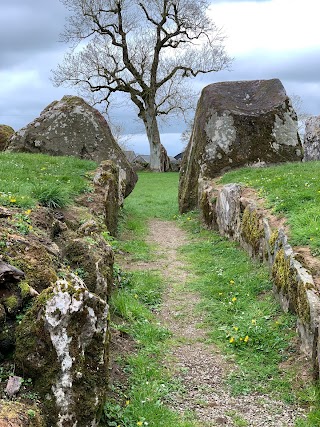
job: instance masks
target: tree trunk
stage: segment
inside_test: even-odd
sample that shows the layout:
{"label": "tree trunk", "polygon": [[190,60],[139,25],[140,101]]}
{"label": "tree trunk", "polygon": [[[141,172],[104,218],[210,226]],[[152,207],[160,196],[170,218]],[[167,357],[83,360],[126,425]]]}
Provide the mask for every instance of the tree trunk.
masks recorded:
{"label": "tree trunk", "polygon": [[142,118],[144,123],[150,147],[150,168],[152,171],[165,172],[170,169],[170,161],[167,154],[166,150],[161,143],[159,130],[155,113],[154,108],[150,107],[145,110]]}

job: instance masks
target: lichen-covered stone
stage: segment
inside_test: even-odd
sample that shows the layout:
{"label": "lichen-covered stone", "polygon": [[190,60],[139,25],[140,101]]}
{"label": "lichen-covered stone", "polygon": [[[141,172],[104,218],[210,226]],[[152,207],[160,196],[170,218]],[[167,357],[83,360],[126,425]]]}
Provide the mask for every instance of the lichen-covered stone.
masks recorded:
{"label": "lichen-covered stone", "polygon": [[26,376],[33,378],[36,389],[43,399],[47,425],[54,427],[66,427],[75,426],[80,427],[97,426],[100,410],[105,398],[108,361],[108,306],[105,300],[88,291],[83,281],[78,277],[70,275],[67,280],[58,280],[53,287],[42,292],[33,306],[27,313],[18,328],[17,335],[17,346],[15,356],[17,368],[21,370]]}
{"label": "lichen-covered stone", "polygon": [[307,161],[316,160],[320,160],[320,116],[315,116],[307,119],[305,125],[304,144],[303,142],[304,154],[304,160]]}
{"label": "lichen-covered stone", "polygon": [[223,187],[219,193],[216,204],[216,212],[218,229],[221,234],[230,238],[235,239],[239,238],[240,232],[240,226],[241,222],[240,215],[240,208],[241,186],[236,184],[230,184]]}
{"label": "lichen-covered stone", "polygon": [[230,169],[258,162],[264,162],[268,164],[289,161],[302,161],[302,149],[297,126],[297,116],[279,79],[214,83],[204,88],[197,107],[192,134],[181,165],[179,191],[179,205],[181,213],[199,206],[198,189],[199,181],[215,177]]}
{"label": "lichen-covered stone", "polygon": [[43,153],[51,155],[62,155],[73,156],[100,162],[103,160],[111,160],[118,166],[121,171],[121,180],[124,190],[124,197],[131,193],[137,180],[137,176],[120,148],[115,141],[108,125],[104,117],[94,108],[89,105],[81,98],[73,96],[65,96],[59,101],[54,101],[42,111],[39,117],[16,133],[12,138],[8,147],[8,151],[21,151],[35,153]]}
{"label": "lichen-covered stone", "polygon": [[107,300],[111,290],[112,277],[113,255],[112,249],[100,235],[94,235],[87,238],[77,238],[66,241],[64,250],[65,256],[69,263],[71,268],[81,276],[89,290],[94,293]]}
{"label": "lichen-covered stone", "polygon": [[103,193],[101,210],[103,211],[99,214],[104,217],[105,223],[110,233],[115,236],[117,232],[119,209],[123,202],[124,189],[122,188],[123,184],[123,180],[121,178],[121,172],[117,166],[112,162],[108,161],[103,161],[100,165],[95,175],[93,180],[95,187],[95,193]]}
{"label": "lichen-covered stone", "polygon": [[13,128],[7,125],[0,124],[0,151],[4,151],[7,147],[9,143],[10,139],[10,138],[14,133],[15,132]]}

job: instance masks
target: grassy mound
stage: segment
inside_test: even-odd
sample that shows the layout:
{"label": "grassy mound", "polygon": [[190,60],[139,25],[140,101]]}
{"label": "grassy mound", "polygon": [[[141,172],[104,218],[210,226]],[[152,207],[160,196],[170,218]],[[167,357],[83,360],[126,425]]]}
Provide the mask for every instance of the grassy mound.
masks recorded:
{"label": "grassy mound", "polygon": [[258,194],[266,199],[267,205],[274,213],[282,215],[286,217],[291,230],[290,241],[293,245],[309,245],[314,255],[320,255],[320,162],[295,163],[288,163],[281,165],[258,169],[252,168],[243,168],[228,173],[223,176],[221,180],[223,184],[234,182],[241,183],[246,186],[254,188],[258,190]]}
{"label": "grassy mound", "polygon": [[4,206],[33,207],[38,204],[50,207],[62,207],[69,203],[75,195],[88,190],[89,182],[85,177],[88,172],[96,168],[96,163],[71,157],[56,157],[39,154],[13,153],[0,153],[0,205]]}

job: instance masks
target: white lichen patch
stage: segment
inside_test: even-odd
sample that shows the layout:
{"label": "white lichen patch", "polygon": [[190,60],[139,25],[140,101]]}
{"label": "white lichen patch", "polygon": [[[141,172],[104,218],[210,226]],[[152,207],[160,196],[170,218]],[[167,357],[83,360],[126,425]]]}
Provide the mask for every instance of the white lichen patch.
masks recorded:
{"label": "white lichen patch", "polygon": [[210,161],[216,158],[218,148],[227,154],[232,146],[236,138],[236,130],[234,126],[234,122],[233,118],[230,114],[226,112],[220,117],[217,112],[213,112],[211,116],[207,122],[205,126],[205,133],[207,137],[208,142],[205,148],[204,156],[203,156],[205,160]]}
{"label": "white lichen patch", "polygon": [[[60,370],[58,377],[52,387],[52,391],[56,401],[57,408],[59,413],[57,423],[57,427],[64,427],[66,424],[74,427],[78,424],[76,412],[74,408],[77,404],[76,400],[73,395],[73,379],[78,378],[83,376],[83,372],[76,369],[75,364],[79,356],[85,357],[85,351],[92,341],[94,334],[101,333],[101,350],[104,348],[108,323],[107,317],[108,313],[108,306],[106,302],[88,291],[84,283],[79,277],[72,275],[72,284],[65,280],[61,280],[57,281],[53,289],[53,295],[46,303],[44,316],[45,326],[49,333],[51,341],[57,355],[57,360]],[[102,350],[101,360],[104,364],[104,351]],[[78,319],[86,319],[80,323]],[[96,312],[94,307],[97,307],[98,312]]]}
{"label": "white lichen patch", "polygon": [[272,147],[277,151],[281,145],[292,146],[298,146],[299,144],[297,137],[298,127],[297,121],[293,119],[290,111],[286,111],[283,116],[283,119],[276,115],[275,116],[275,120],[273,128],[272,133],[275,138],[275,142]]}

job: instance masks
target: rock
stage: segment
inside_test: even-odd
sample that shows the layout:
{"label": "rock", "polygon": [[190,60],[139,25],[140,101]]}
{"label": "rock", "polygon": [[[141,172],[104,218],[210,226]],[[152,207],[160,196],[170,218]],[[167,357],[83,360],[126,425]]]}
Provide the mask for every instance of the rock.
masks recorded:
{"label": "rock", "polygon": [[17,368],[27,376],[33,379],[35,388],[45,403],[44,407],[47,426],[66,427],[74,426],[81,427],[96,426],[99,419],[99,414],[105,399],[108,365],[108,343],[109,335],[108,328],[109,308],[105,300],[88,291],[83,281],[71,273],[67,280],[59,280],[50,288],[42,292],[33,306],[28,312],[17,329],[15,361]]}
{"label": "rock", "polygon": [[7,125],[2,125],[4,124],[0,125],[0,151],[4,151],[7,147],[10,140],[10,138],[14,133],[15,132],[13,128]]}
{"label": "rock", "polygon": [[320,160],[320,116],[314,116],[306,120],[305,128],[304,143],[303,147],[304,149],[304,160],[307,161],[316,160]]}
{"label": "rock", "polygon": [[98,162],[105,160],[111,160],[120,168],[120,179],[124,189],[124,197],[130,194],[134,187],[137,181],[137,176],[120,148],[115,141],[108,125],[103,116],[94,108],[89,105],[81,98],[73,96],[65,96],[59,101],[54,101],[41,112],[40,116],[24,128],[17,132],[12,138],[8,147],[8,151],[18,151],[36,153],[43,153],[51,155],[59,155],[74,156]]}
{"label": "rock", "polygon": [[12,397],[19,392],[20,389],[23,381],[22,377],[16,376],[10,376],[5,390],[6,394],[10,397]]}
{"label": "rock", "polygon": [[34,404],[26,404],[16,401],[0,400],[0,427],[45,427],[44,419],[43,419],[38,407]]}
{"label": "rock", "polygon": [[24,272],[11,265],[6,263],[2,261],[0,261],[0,283],[2,283],[10,281],[17,281],[21,280],[25,276]]}
{"label": "rock", "polygon": [[232,168],[263,162],[267,164],[291,161],[302,161],[302,147],[298,133],[297,116],[279,79],[250,81],[226,82],[211,84],[203,89],[197,108],[192,134],[180,169],[179,202],[180,211],[184,212],[198,206],[199,199],[198,192],[198,181],[213,178]]}
{"label": "rock", "polygon": [[95,193],[103,193],[101,200],[103,200],[102,206],[100,208],[100,215],[104,217],[104,220],[109,232],[114,236],[117,232],[119,209],[123,202],[123,190],[121,186],[123,182],[120,176],[117,168],[111,161],[103,161],[97,170],[93,180],[95,187]]}

